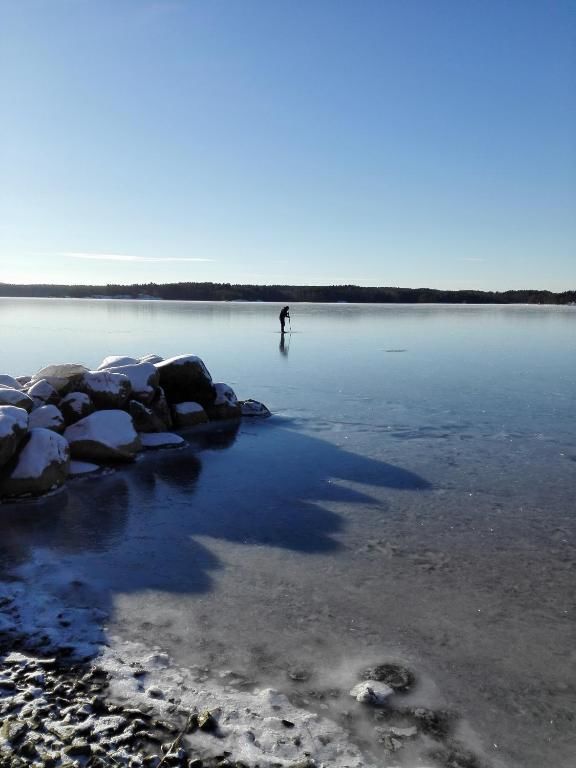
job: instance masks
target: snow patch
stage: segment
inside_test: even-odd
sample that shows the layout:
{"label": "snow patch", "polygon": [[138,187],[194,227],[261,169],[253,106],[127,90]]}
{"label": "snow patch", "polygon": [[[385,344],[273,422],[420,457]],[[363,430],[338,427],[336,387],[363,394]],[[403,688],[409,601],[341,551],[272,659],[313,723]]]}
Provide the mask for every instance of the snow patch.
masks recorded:
{"label": "snow patch", "polygon": [[174,410],[178,413],[183,415],[193,413],[199,413],[204,411],[204,409],[199,403],[193,402],[185,402],[174,405]]}
{"label": "snow patch", "polygon": [[93,413],[70,426],[64,431],[64,436],[69,442],[87,440],[99,442],[114,448],[132,443],[137,437],[130,415],[123,411],[117,410],[103,410]]}
{"label": "snow patch", "polygon": [[0,384],[9,388],[18,389],[22,388],[17,379],[7,374],[0,374]]}
{"label": "snow patch", "polygon": [[163,432],[161,433],[139,433],[140,438],[143,446],[150,449],[165,447],[176,447],[185,445],[185,440],[180,436],[173,433]]}
{"label": "snow patch", "polygon": [[11,474],[11,479],[20,479],[39,478],[50,463],[54,462],[63,463],[70,459],[70,451],[67,441],[61,436],[51,430],[40,428],[30,429],[28,441],[19,455],[17,465]]}
{"label": "snow patch", "polygon": [[70,464],[70,468],[69,473],[72,476],[77,476],[91,473],[99,471],[102,468],[98,465],[90,462],[86,462],[74,460],[72,460]]}
{"label": "snow patch", "polygon": [[24,431],[28,430],[29,416],[25,409],[11,405],[0,405],[0,438],[13,434],[15,427]]}
{"label": "snow patch", "polygon": [[140,362],[135,358],[127,356],[107,356],[98,367],[97,370],[107,369],[111,367],[115,367],[128,365]]}
{"label": "snow patch", "polygon": [[32,411],[29,418],[29,422],[30,428],[58,429],[64,426],[64,419],[59,409],[53,405],[44,405]]}

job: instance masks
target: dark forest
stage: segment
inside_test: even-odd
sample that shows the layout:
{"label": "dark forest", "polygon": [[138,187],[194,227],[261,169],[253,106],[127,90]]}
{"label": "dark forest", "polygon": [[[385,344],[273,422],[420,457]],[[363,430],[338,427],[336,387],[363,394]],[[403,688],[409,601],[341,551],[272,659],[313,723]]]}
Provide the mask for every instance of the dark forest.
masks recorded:
{"label": "dark forest", "polygon": [[255,285],[201,282],[180,282],[182,283],[117,285],[109,284],[104,286],[88,285],[57,285],[41,284],[23,285],[0,283],[0,297],[82,298],[119,298],[206,301],[326,302],[375,303],[411,303],[534,304],[561,305],[576,303],[576,290],[558,293],[542,290],[512,290],[501,292],[470,290],[445,290],[425,288],[363,287],[352,285],[322,286]]}

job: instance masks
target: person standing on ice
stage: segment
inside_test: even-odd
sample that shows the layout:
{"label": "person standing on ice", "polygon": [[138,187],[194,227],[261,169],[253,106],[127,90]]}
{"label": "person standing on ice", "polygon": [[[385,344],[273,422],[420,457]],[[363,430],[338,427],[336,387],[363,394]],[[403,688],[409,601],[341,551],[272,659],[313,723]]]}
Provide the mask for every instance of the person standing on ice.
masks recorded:
{"label": "person standing on ice", "polygon": [[281,328],[281,334],[285,333],[285,324],[286,318],[290,318],[289,310],[289,306],[286,306],[282,308],[282,309],[279,316]]}

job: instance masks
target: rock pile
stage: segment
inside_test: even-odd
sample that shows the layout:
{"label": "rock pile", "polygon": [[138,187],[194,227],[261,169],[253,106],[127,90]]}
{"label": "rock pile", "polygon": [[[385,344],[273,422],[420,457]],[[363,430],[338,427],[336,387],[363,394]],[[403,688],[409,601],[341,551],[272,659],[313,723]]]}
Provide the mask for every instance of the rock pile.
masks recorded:
{"label": "rock pile", "polygon": [[51,365],[39,371],[33,376],[13,377],[7,374],[0,374],[0,499],[42,495],[63,485],[69,475],[85,472],[87,462],[95,472],[105,465],[134,460],[143,448],[174,447],[182,444],[182,437],[169,433],[171,429],[179,430],[212,421],[238,419],[244,416],[270,416],[268,408],[254,400],[239,401],[231,387],[222,383],[215,383],[200,357],[181,355],[165,360],[155,354],[140,358],[107,357],[95,371],[78,364]]}
{"label": "rock pile", "polygon": [[245,764],[227,759],[227,752],[210,758],[196,755],[182,739],[197,730],[208,734],[218,730],[217,722],[210,711],[180,711],[173,705],[173,715],[169,720],[156,716],[152,707],[123,707],[108,700],[108,674],[97,666],[70,664],[58,657],[44,658],[18,652],[10,652],[0,658],[2,665],[0,676],[0,765],[12,768],[24,768],[31,765],[41,768],[105,768],[112,766],[128,766],[132,768],[156,768],[162,765],[173,768],[245,768]]}

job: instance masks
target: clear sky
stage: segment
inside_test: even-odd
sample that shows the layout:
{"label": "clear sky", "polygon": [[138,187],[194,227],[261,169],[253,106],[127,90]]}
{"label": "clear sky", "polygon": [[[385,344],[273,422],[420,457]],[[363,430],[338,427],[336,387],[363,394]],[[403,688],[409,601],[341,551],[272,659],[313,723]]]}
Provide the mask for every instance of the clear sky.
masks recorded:
{"label": "clear sky", "polygon": [[576,289],[576,3],[572,0],[0,0],[0,282],[114,283],[196,281],[247,283],[337,284],[486,289],[537,288]]}

